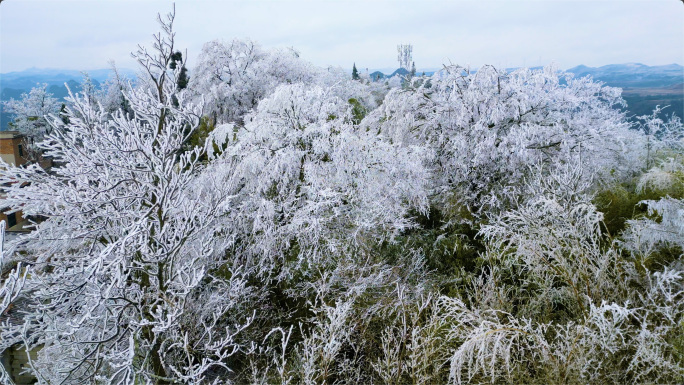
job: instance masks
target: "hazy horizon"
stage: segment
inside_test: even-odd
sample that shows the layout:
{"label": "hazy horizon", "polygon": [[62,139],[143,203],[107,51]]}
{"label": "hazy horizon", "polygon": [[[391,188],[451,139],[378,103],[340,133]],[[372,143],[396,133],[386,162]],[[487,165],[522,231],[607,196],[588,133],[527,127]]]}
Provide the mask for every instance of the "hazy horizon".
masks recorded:
{"label": "hazy horizon", "polygon": [[[31,67],[20,70],[5,72],[1,72],[1,74],[6,74],[27,72],[33,70],[46,72],[51,71],[83,72],[96,71],[111,71],[111,68],[104,67],[100,68],[89,68],[85,69],[77,68],[62,68],[40,67]],[[599,68],[611,65],[621,65],[638,64],[645,65],[649,67],[659,67],[671,65],[677,65],[684,68],[682,64],[674,62],[675,63],[658,64],[636,63],[632,62],[630,63],[608,63],[596,66],[586,66],[589,68]],[[369,72],[382,71],[380,72],[390,73],[399,68],[397,64],[397,67],[368,68]],[[436,71],[444,67],[438,66],[440,67],[426,67],[424,68],[418,67],[416,72],[427,71]],[[135,72],[138,70],[133,67],[119,67],[117,64],[117,71],[126,71]],[[583,62],[566,68],[559,68],[563,70],[567,70],[584,65]],[[357,66],[358,71],[364,71],[367,69]],[[342,67],[343,69],[352,71],[352,65],[348,68]],[[552,63],[541,64],[545,66],[552,64]],[[505,67],[508,68],[524,68],[522,67]],[[537,67],[539,66],[530,66],[527,68]],[[480,67],[470,67],[476,69]]]}

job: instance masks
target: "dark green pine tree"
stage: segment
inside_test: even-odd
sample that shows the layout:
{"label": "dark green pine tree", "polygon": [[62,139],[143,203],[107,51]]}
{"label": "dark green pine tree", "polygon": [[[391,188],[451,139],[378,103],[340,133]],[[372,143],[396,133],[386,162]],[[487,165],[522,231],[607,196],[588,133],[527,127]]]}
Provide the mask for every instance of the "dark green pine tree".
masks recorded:
{"label": "dark green pine tree", "polygon": [[181,65],[181,70],[177,84],[179,89],[186,89],[189,79],[187,75],[187,70],[184,64],[181,52],[175,52],[171,57],[171,61],[169,65],[169,69],[176,69],[179,62]]}
{"label": "dark green pine tree", "polygon": [[[178,89],[181,90],[186,88],[189,81],[189,78],[187,74],[187,70],[183,61],[182,54],[181,52],[176,52],[171,55],[171,60],[169,64],[169,69],[176,69],[179,63],[181,66],[181,70],[177,82]],[[172,95],[172,102],[174,106],[178,106],[178,101],[175,95]]]}
{"label": "dark green pine tree", "polygon": [[69,119],[67,115],[66,114],[66,104],[64,103],[62,103],[60,109],[59,116],[62,122],[66,125],[70,124],[69,123]]}
{"label": "dark green pine tree", "polygon": [[187,86],[189,81],[189,77],[187,75],[187,70],[184,64],[181,68],[181,71],[177,82],[179,90],[180,89],[185,89]]}
{"label": "dark green pine tree", "polygon": [[354,62],[352,73],[352,79],[355,80],[360,80],[360,77],[357,69]]}

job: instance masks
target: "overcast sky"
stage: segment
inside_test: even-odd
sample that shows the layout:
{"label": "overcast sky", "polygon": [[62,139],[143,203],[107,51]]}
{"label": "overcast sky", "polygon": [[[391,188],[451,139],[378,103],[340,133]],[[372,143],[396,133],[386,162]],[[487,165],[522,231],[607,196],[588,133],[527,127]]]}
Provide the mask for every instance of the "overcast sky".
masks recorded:
{"label": "overcast sky", "polygon": [[[634,0],[572,1],[550,0],[463,1],[457,0],[376,1],[324,0],[300,1],[244,1],[176,0],[176,26],[178,47],[187,48],[191,68],[204,42],[216,39],[252,38],[266,47],[293,47],[301,52],[301,56],[319,66],[335,65],[350,69],[354,61],[359,68],[397,68],[396,44],[409,43],[413,45],[413,58],[418,68],[440,67],[444,62],[476,67],[486,64],[509,67],[542,65],[552,62],[565,69],[581,64],[596,66],[617,63],[638,62],[649,65],[684,64],[684,5],[681,0]],[[111,58],[119,67],[136,69],[129,55],[139,43],[150,45],[152,33],[157,31],[156,16],[158,12],[167,13],[171,8],[172,1],[122,0],[4,0],[0,5],[0,72],[18,71],[33,67],[83,70],[105,68]]]}

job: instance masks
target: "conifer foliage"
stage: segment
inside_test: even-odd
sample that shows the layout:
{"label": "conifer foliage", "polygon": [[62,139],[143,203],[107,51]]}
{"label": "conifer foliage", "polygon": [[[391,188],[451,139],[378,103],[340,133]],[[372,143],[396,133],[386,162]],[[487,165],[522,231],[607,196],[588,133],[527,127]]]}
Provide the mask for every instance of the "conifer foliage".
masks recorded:
{"label": "conifer foliage", "polygon": [[354,62],[352,73],[352,79],[355,80],[360,80],[360,77],[357,69]]}

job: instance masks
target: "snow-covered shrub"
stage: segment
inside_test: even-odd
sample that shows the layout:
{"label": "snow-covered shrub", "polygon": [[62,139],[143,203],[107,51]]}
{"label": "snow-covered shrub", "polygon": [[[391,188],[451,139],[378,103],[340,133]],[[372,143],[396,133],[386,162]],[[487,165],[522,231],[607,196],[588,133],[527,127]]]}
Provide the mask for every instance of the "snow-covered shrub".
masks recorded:
{"label": "snow-covered shrub", "polygon": [[650,169],[639,178],[636,188],[637,192],[651,191],[676,197],[684,196],[684,157],[679,159],[671,158],[666,159],[659,165]]}
{"label": "snow-covered shrub", "polygon": [[673,114],[665,121],[661,116],[665,107],[656,106],[650,115],[637,116],[637,121],[636,128],[643,133],[645,138],[643,145],[646,151],[644,162],[646,169],[650,169],[658,160],[661,156],[672,156],[673,154],[681,157],[682,151],[684,148],[684,126],[680,118]]}
{"label": "snow-covered shrub", "polygon": [[487,383],[499,381],[518,383],[622,383],[630,381],[664,383],[680,381],[684,375],[682,347],[674,344],[683,327],[684,274],[680,264],[657,272],[635,268],[634,261],[626,258],[617,243],[603,242],[600,228],[601,216],[585,193],[577,168],[565,172],[553,171],[542,183],[538,180],[528,186],[537,192],[514,209],[502,213],[481,229],[489,247],[485,258],[491,266],[489,272],[473,284],[464,300],[444,297],[440,299],[451,322],[449,339],[458,346],[452,353],[450,379],[454,383]]}

